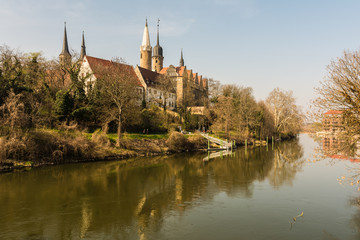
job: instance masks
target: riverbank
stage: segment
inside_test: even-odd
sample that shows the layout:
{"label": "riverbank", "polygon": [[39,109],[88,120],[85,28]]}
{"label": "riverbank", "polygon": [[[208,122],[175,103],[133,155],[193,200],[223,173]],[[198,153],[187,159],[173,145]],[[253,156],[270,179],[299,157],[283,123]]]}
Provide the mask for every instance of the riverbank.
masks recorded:
{"label": "riverbank", "polygon": [[[121,141],[120,146],[116,146],[116,134],[105,134],[99,131],[92,133],[87,133],[75,130],[33,129],[26,132],[18,132],[8,136],[0,137],[0,172],[6,172],[18,169],[28,169],[41,166],[74,163],[117,160],[121,160],[134,157],[164,155],[181,152],[185,152],[203,150],[208,148],[208,141],[199,134],[183,134],[175,131],[169,134],[123,134]],[[231,135],[226,138],[220,133],[212,136],[230,141],[235,141],[237,146],[242,146],[246,144],[255,146],[266,145],[266,141],[261,141],[252,138],[245,140],[235,135]],[[289,140],[289,136],[283,138],[275,140]],[[269,142],[273,140],[268,139]]]}
{"label": "riverbank", "polygon": [[191,151],[207,148],[207,142],[203,137],[198,134],[194,134],[185,137],[182,133],[174,132],[168,135],[132,135],[124,134],[120,146],[115,146],[114,135],[107,135],[99,131],[91,134],[85,133],[78,131],[62,131],[46,129],[34,129],[25,133],[19,134],[15,134],[5,137],[0,137],[0,172],[6,172],[18,169],[24,169],[48,165],[55,165],[69,163],[118,160],[127,159],[132,157],[162,155],[165,155],[178,152]]}

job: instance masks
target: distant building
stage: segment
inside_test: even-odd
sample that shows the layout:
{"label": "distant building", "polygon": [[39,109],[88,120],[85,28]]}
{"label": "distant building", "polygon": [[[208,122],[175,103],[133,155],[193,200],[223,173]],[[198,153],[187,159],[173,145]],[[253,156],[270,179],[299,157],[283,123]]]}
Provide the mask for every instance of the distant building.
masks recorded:
{"label": "distant building", "polygon": [[[156,103],[160,105],[166,104],[167,109],[173,110],[177,107],[186,105],[187,107],[202,106],[207,106],[208,94],[208,80],[200,75],[187,68],[184,63],[183,52],[181,49],[181,56],[178,68],[172,65],[168,67],[163,67],[164,60],[163,49],[160,45],[159,32],[159,20],[157,26],[157,43],[153,49],[150,43],[150,38],[147,20],[146,21],[142,41],[140,48],[140,66],[136,66],[135,69],[131,66],[123,64],[122,68],[137,77],[136,85],[142,94],[147,106],[151,103]],[[86,55],[84,31],[82,37],[80,57],[79,61],[81,65],[80,73],[80,77],[87,76],[86,85],[87,90],[93,86],[97,78],[95,68],[100,65],[109,66],[112,64],[119,64],[111,61],[93,57]],[[59,56],[61,65],[65,66],[71,64],[71,56],[68,45],[66,29],[66,24],[64,27],[64,38],[62,51]],[[158,79],[162,74],[173,79],[175,84],[175,91],[171,92],[167,92],[163,90]],[[204,110],[197,111],[198,114]],[[167,94],[165,98],[163,94]]]}
{"label": "distant building", "polygon": [[323,121],[323,128],[324,132],[330,134],[334,134],[340,132],[344,130],[344,126],[342,121],[342,117],[343,111],[335,110],[330,110],[324,114]]}

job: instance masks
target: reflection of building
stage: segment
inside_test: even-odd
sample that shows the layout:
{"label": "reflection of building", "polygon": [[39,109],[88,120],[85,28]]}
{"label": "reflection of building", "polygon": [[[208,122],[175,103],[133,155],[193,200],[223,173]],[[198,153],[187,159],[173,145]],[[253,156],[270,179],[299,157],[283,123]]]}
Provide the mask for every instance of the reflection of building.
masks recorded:
{"label": "reflection of building", "polygon": [[325,133],[337,133],[343,130],[344,128],[342,121],[342,115],[343,111],[334,110],[330,110],[324,114],[323,123],[323,129]]}
{"label": "reflection of building", "polygon": [[340,141],[335,137],[333,136],[327,136],[323,138],[323,149],[326,153],[326,151],[330,151],[338,148],[339,146]]}
{"label": "reflection of building", "polygon": [[[339,159],[348,160],[356,162],[360,162],[360,159],[357,157],[360,156],[360,150],[358,150],[354,152],[350,152],[346,145],[346,143],[334,135],[325,135],[322,140],[322,148],[324,155],[330,158],[335,159]],[[360,143],[357,143],[356,146],[357,149],[360,149]]]}

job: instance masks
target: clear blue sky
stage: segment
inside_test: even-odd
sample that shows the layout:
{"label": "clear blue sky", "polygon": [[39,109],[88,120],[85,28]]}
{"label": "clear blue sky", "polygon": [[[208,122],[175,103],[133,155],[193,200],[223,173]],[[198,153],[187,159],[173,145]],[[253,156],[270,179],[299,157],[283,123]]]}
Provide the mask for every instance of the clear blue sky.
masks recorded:
{"label": "clear blue sky", "polygon": [[186,0],[182,1],[156,0],[127,1],[65,0],[52,1],[48,0],[0,0],[0,45],[4,44],[24,52],[42,52],[46,58],[57,58],[61,50],[63,35],[63,21],[67,22],[68,37],[70,48],[79,52],[81,43],[81,34],[84,29],[88,55],[108,59],[115,57],[122,57],[131,65],[139,64],[139,51],[146,16],[148,20],[152,47],[156,42],[156,20],[160,17],[160,44],[164,50],[164,65],[179,64],[180,50],[184,49],[185,66],[205,76],[219,80],[224,84],[235,84],[252,87],[257,100],[265,99],[269,92],[276,87],[293,91],[298,103],[306,109],[310,99],[314,97],[314,89],[326,75],[326,67],[332,59],[342,56],[344,50],[358,50],[360,45],[360,1],[352,0],[300,0],[296,1],[282,0]]}

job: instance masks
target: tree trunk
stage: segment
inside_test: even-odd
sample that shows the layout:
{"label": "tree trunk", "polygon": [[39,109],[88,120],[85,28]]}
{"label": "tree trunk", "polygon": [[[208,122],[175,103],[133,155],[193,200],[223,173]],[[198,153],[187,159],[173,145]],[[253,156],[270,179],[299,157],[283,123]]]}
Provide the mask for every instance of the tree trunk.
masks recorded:
{"label": "tree trunk", "polygon": [[105,122],[103,126],[103,131],[106,135],[108,132],[109,126],[109,122]]}
{"label": "tree trunk", "polygon": [[120,147],[121,133],[122,128],[121,130],[122,124],[121,119],[121,115],[119,114],[118,118],[118,122],[117,135],[117,139],[116,146],[119,147]]}

